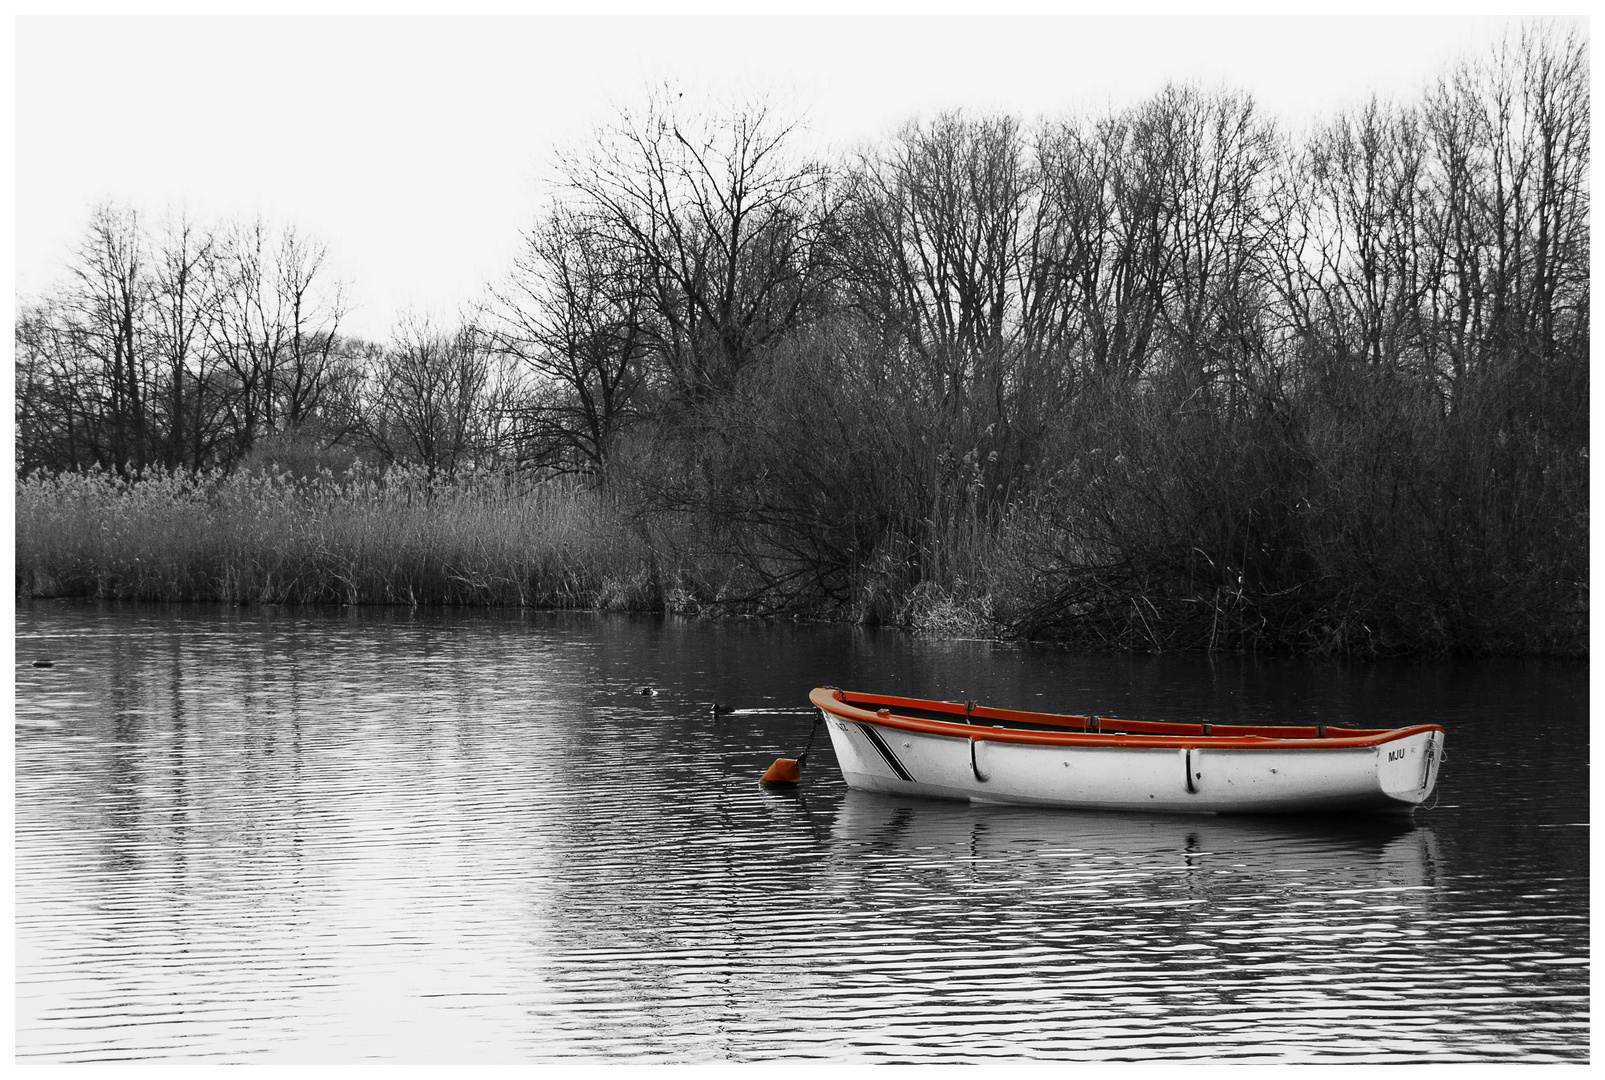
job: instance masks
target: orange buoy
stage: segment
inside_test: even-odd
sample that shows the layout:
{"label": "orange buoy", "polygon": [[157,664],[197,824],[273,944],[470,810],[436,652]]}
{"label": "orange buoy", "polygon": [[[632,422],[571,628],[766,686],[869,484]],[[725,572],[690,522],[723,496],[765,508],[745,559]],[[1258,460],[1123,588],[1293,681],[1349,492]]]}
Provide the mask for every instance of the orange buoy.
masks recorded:
{"label": "orange buoy", "polygon": [[760,783],[766,786],[794,785],[800,782],[801,776],[800,760],[781,758],[775,761],[761,777]]}
{"label": "orange buoy", "polygon": [[795,759],[779,758],[768,769],[759,780],[763,786],[792,786],[800,783],[802,767],[811,749],[815,734],[823,721],[822,714],[816,714],[810,730],[809,740],[803,752]]}

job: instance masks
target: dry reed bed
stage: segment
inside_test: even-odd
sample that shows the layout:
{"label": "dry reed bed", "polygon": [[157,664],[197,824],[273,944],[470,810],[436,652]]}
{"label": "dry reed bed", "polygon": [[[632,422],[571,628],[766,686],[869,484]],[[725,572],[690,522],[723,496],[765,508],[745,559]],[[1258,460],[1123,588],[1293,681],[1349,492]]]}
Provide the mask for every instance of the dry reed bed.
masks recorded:
{"label": "dry reed bed", "polygon": [[392,469],[385,473],[323,474],[302,481],[283,474],[196,475],[152,473],[131,481],[96,472],[21,477],[16,488],[16,574],[19,594],[175,601],[202,600],[247,603],[336,603],[628,608],[649,605],[659,590],[648,574],[651,561],[620,511],[605,495],[573,484],[525,482],[505,477],[430,478],[420,470]]}

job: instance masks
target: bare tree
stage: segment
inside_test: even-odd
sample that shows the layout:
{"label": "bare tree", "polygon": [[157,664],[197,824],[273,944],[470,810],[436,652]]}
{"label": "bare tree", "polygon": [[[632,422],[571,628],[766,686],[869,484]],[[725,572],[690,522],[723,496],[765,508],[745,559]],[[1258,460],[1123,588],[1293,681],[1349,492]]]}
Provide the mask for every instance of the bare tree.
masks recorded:
{"label": "bare tree", "polygon": [[378,368],[370,372],[368,436],[387,460],[422,464],[431,475],[448,472],[493,450],[501,411],[499,395],[504,392],[488,337],[473,320],[466,320],[451,332],[438,329],[427,317],[409,316],[397,323],[389,346],[380,354]]}
{"label": "bare tree", "polygon": [[1174,208],[1163,195],[1164,177],[1171,167],[1169,143],[1153,116],[1135,108],[1091,122],[1062,124],[1048,132],[1042,148],[1045,196],[1055,226],[1053,246],[1047,253],[1048,270],[1064,284],[1063,305],[1074,313],[1071,333],[1063,336],[1074,346],[1069,356],[1091,378],[1111,386],[1128,385],[1144,371],[1164,301],[1165,237]]}
{"label": "bare tree", "polygon": [[286,353],[278,381],[279,411],[284,426],[293,429],[311,418],[335,374],[334,348],[345,311],[342,285],[330,277],[327,246],[307,239],[292,228],[287,228],[282,235],[275,266],[286,331],[285,338]]}
{"label": "bare tree", "polygon": [[763,349],[809,319],[820,305],[834,270],[826,237],[833,210],[828,171],[818,163],[795,163],[786,155],[794,127],[777,119],[763,103],[740,107],[723,116],[704,118],[691,115],[665,96],[651,100],[643,114],[623,113],[593,152],[564,162],[572,205],[618,272],[630,275],[646,306],[640,326],[677,399],[693,403],[726,390]]}
{"label": "bare tree", "polygon": [[1454,396],[1497,357],[1520,353],[1543,363],[1586,349],[1588,317],[1588,166],[1590,155],[1587,45],[1576,31],[1534,24],[1500,45],[1487,61],[1462,63],[1441,79],[1427,96],[1423,124],[1430,151],[1429,192],[1421,223],[1421,242],[1434,258],[1423,293],[1423,335]]}
{"label": "bare tree", "polygon": [[261,218],[229,233],[221,248],[226,281],[213,326],[214,344],[232,381],[229,409],[237,452],[247,452],[258,431],[290,430],[311,418],[334,373],[334,348],[343,308],[339,283],[328,279],[326,248],[301,238],[292,227],[276,238]]}
{"label": "bare tree", "polygon": [[153,374],[147,315],[148,283],[148,247],[136,212],[104,204],[93,213],[88,234],[71,269],[72,282],[63,309],[75,351],[95,365],[104,404],[91,418],[86,432],[98,464],[122,471],[143,469],[149,453],[149,392]]}
{"label": "bare tree", "polygon": [[1023,313],[1031,309],[1033,278],[1028,271],[1022,229],[1034,198],[1034,185],[1017,122],[1005,116],[972,120],[952,112],[927,124],[905,126],[887,154],[864,158],[855,174],[853,189],[854,280],[858,305],[877,320],[884,320],[929,379],[930,403],[946,415],[962,410],[976,383],[998,384],[997,374],[1021,329]]}
{"label": "bare tree", "polygon": [[156,250],[151,283],[151,306],[155,348],[165,369],[165,433],[162,450],[162,461],[170,470],[185,465],[196,469],[206,463],[217,442],[218,402],[209,399],[208,384],[217,360],[210,348],[210,328],[220,303],[216,237],[184,214],[167,222]]}
{"label": "bare tree", "polygon": [[17,464],[24,474],[42,468],[81,468],[105,464],[100,432],[103,415],[102,372],[79,350],[73,325],[54,297],[20,310],[15,331],[15,369]]}
{"label": "bare tree", "polygon": [[1306,340],[1320,343],[1311,351],[1338,364],[1353,362],[1395,370],[1415,352],[1415,312],[1424,280],[1416,231],[1425,163],[1417,116],[1412,110],[1394,109],[1374,98],[1357,112],[1344,114],[1315,132],[1293,164],[1280,209],[1288,232],[1284,270],[1295,327]]}
{"label": "bare tree", "polygon": [[1169,169],[1159,174],[1163,202],[1171,208],[1164,237],[1162,325],[1173,376],[1181,378],[1178,390],[1197,402],[1223,388],[1227,397],[1209,403],[1230,409],[1253,369],[1263,369],[1267,360],[1273,262],[1267,239],[1267,201],[1279,148],[1274,127],[1259,117],[1252,97],[1238,93],[1169,87],[1149,107],[1152,128],[1165,143]]}
{"label": "bare tree", "polygon": [[996,509],[1040,463],[1044,439],[1062,421],[1074,390],[1076,372],[1067,360],[1080,335],[1081,314],[1072,301],[1074,283],[1067,268],[1077,227],[1054,190],[1057,142],[1045,134],[1031,143],[1013,118],[949,113],[904,127],[885,151],[860,155],[849,177],[842,234],[845,298],[861,325],[854,338],[879,338],[879,347],[854,346],[855,361],[875,389],[923,417],[907,434],[937,444],[931,455],[908,447],[902,452],[926,463],[920,519]]}
{"label": "bare tree", "polygon": [[641,399],[653,356],[649,300],[636,266],[619,260],[622,254],[587,217],[558,208],[536,229],[527,234],[510,279],[498,291],[497,346],[529,367],[537,379],[536,393],[525,403],[524,455],[529,463],[559,470],[602,471],[608,463],[618,434],[641,413]]}

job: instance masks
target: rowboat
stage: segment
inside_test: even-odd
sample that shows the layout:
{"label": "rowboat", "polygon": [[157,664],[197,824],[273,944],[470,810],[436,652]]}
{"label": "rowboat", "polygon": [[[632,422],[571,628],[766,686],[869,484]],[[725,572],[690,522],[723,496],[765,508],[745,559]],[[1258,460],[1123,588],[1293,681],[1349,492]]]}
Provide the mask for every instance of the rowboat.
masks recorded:
{"label": "rowboat", "polygon": [[1050,714],[820,687],[811,690],[810,701],[819,710],[847,784],[854,789],[977,802],[1087,809],[1214,813],[1412,813],[1433,791],[1443,753],[1444,729],[1431,723],[1387,730],[1325,726],[1252,726],[1119,720],[1106,717]]}

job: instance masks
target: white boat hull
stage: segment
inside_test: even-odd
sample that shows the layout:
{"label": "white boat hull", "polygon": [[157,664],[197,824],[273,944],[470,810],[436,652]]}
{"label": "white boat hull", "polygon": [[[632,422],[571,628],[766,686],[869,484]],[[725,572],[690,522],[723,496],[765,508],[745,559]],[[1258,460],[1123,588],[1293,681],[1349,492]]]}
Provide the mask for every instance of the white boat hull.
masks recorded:
{"label": "white boat hull", "polygon": [[1442,733],[1422,731],[1374,745],[1354,747],[1323,746],[1316,742],[1248,748],[1208,746],[1045,745],[990,740],[983,734],[960,738],[845,718],[821,711],[845,780],[854,789],[976,802],[1069,808],[1199,813],[1409,813],[1430,796],[1437,779]]}

